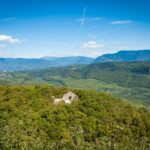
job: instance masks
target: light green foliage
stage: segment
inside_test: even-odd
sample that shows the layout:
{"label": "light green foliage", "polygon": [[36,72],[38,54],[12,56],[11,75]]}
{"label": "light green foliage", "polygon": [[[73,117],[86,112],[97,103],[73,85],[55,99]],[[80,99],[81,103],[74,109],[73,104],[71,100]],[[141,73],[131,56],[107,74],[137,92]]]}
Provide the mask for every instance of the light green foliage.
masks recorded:
{"label": "light green foliage", "polygon": [[126,150],[130,149],[134,150],[141,149],[146,150],[150,149],[150,113],[146,109],[140,108],[136,108],[126,103],[114,98],[107,94],[92,91],[80,90],[73,90],[79,97],[78,101],[74,102],[70,105],[61,104],[53,107],[51,96],[63,97],[61,96],[69,90],[66,88],[60,88],[44,85],[27,85],[21,86],[17,86],[0,86],[0,149],[5,150],[18,150],[23,149],[28,150],[32,149],[39,150],[77,150],[75,149],[84,150],[91,150],[95,149],[100,150]]}

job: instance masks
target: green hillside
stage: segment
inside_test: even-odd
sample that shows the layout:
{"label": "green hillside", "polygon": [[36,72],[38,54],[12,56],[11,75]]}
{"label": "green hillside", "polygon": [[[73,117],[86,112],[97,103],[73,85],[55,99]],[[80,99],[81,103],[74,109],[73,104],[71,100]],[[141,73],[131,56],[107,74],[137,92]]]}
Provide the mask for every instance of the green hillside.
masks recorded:
{"label": "green hillside", "polygon": [[119,97],[126,100],[132,101],[133,103],[143,105],[150,108],[150,62],[124,62],[114,63],[110,62],[108,63],[100,63],[88,65],[76,65],[65,67],[61,67],[42,69],[29,71],[19,72],[0,72],[0,83],[5,85],[8,84],[27,84],[36,83],[41,84],[45,83],[60,86],[65,86],[73,88],[84,89],[90,89],[98,91],[102,91],[111,93],[115,96]]}
{"label": "green hillside", "polygon": [[31,149],[42,150],[56,149],[69,150],[77,149],[82,150],[91,150],[95,149],[100,150],[125,150],[130,149],[134,150],[141,149],[146,150],[150,149],[150,114],[147,110],[136,108],[126,103],[114,98],[107,94],[92,91],[80,90],[72,90],[78,95],[79,99],[78,101],[74,102],[70,105],[60,104],[56,106],[52,105],[53,101],[51,97],[53,96],[60,97],[69,90],[66,88],[57,88],[45,85],[41,86],[28,85],[24,86],[0,86],[0,149],[9,150]]}

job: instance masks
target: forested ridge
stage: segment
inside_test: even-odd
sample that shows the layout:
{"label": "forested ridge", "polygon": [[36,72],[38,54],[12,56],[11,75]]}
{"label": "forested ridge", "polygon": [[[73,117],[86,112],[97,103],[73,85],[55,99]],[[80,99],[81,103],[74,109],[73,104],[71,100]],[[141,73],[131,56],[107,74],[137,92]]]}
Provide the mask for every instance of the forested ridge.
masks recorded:
{"label": "forested ridge", "polygon": [[0,72],[0,84],[6,85],[15,84],[29,84],[36,83],[41,84],[45,83],[60,86],[65,86],[73,88],[86,89],[90,89],[98,91],[102,91],[110,93],[114,95],[123,99],[129,100],[135,104],[139,104],[149,108],[150,106],[150,63],[149,61],[146,62],[111,62],[99,63],[87,65],[73,65],[65,67],[54,67],[50,68],[24,71],[16,72]]}
{"label": "forested ridge", "polygon": [[127,103],[115,98],[108,94],[85,90],[71,90],[79,96],[79,100],[74,102],[70,105],[65,105],[64,103],[54,106],[53,103],[52,96],[60,97],[70,89],[45,85],[15,85],[11,86],[0,86],[0,149],[7,150],[33,149],[40,150],[58,149],[69,150],[77,149],[82,150],[91,150],[95,149],[100,150],[138,150],[150,150],[150,115],[149,111],[143,108],[137,108]]}

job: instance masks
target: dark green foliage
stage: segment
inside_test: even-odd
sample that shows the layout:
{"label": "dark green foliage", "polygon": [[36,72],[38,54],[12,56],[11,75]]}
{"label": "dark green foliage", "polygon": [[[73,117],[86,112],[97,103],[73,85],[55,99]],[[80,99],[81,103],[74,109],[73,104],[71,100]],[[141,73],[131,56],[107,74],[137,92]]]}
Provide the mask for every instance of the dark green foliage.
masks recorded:
{"label": "dark green foliage", "polygon": [[139,149],[147,150],[150,149],[150,113],[144,109],[139,109],[119,100],[115,99],[109,95],[92,91],[78,90],[73,90],[79,97],[78,101],[74,102],[70,105],[66,105],[62,104],[55,106],[52,105],[53,101],[50,96],[60,97],[69,90],[66,88],[57,88],[45,85],[41,86],[35,85],[28,85],[24,86],[0,86],[0,149],[4,150],[11,149],[17,150],[24,149],[49,150],[53,149],[64,150],[77,150],[75,149],[84,150],[91,150],[95,149],[100,150],[126,150],[130,149],[134,150]]}

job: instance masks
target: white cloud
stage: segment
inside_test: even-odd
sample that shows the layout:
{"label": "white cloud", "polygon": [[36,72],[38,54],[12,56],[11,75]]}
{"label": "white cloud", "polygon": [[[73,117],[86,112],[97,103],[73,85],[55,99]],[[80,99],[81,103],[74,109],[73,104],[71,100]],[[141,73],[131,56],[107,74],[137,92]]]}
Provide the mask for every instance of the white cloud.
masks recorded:
{"label": "white cloud", "polygon": [[7,35],[0,35],[0,42],[13,43],[20,43],[21,41],[19,39],[15,38],[11,37],[13,36]]}
{"label": "white cloud", "polygon": [[99,44],[98,44],[94,41],[89,41],[87,42],[82,44],[81,48],[85,48],[92,49],[105,47],[103,45]]}
{"label": "white cloud", "polygon": [[130,20],[118,20],[116,21],[112,21],[111,23],[112,25],[123,24],[129,24],[133,22]]}

